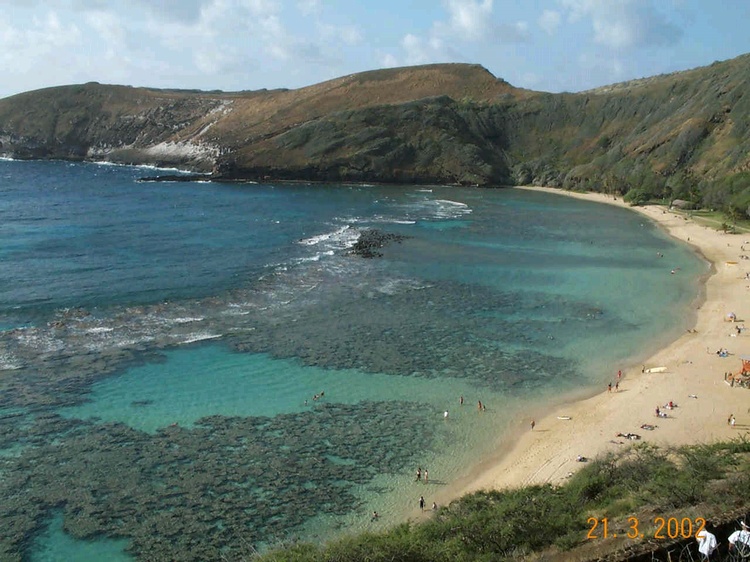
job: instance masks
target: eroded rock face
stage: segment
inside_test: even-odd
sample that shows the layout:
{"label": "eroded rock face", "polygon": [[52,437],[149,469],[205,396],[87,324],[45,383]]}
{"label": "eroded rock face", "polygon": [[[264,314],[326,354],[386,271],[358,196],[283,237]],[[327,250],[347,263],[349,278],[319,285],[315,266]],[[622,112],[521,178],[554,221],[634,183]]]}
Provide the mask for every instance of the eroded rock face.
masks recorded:
{"label": "eroded rock face", "polygon": [[0,154],[19,159],[55,159],[104,161],[139,164],[178,165],[201,171],[210,171],[220,151],[219,146],[201,135],[226,112],[230,111],[232,101],[211,96],[173,92],[169,93],[95,84],[45,89],[0,100]]}

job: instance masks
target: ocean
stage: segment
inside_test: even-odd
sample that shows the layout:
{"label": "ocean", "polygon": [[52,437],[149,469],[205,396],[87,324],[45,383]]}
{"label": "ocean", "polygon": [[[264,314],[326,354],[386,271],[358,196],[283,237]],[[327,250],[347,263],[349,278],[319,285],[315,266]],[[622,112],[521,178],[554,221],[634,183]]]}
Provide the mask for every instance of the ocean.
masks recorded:
{"label": "ocean", "polygon": [[[414,516],[420,495],[428,501],[491,454],[512,432],[527,428],[530,415],[569,397],[590,394],[613,382],[615,375],[687,329],[707,263],[637,214],[619,208],[543,193],[506,189],[376,185],[137,182],[155,170],[111,165],[0,160],[0,511],[0,560],[63,561],[197,560],[241,559],[256,551],[295,540],[325,541],[343,533],[378,529]],[[352,251],[363,232],[382,233],[372,258]],[[429,469],[429,481],[415,481],[416,468]]]}

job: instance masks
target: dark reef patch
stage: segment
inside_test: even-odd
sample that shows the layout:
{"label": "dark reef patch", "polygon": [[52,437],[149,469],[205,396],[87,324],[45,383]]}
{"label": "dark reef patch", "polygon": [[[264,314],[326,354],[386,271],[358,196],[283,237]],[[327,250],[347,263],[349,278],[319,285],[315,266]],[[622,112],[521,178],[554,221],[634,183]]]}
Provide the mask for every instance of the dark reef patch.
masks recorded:
{"label": "dark reef patch", "polygon": [[343,515],[353,511],[369,512],[353,490],[379,475],[410,471],[418,455],[434,446],[436,434],[423,420],[430,413],[424,405],[402,402],[366,402],[354,405],[318,404],[310,411],[267,418],[212,416],[199,420],[194,427],[169,426],[151,435],[121,424],[71,420],[52,414],[27,419],[26,427],[8,422],[0,425],[11,440],[28,444],[18,457],[0,457],[1,520],[5,531],[0,542],[0,559],[21,562],[33,536],[55,509],[63,509],[65,531],[78,539],[106,536],[130,539],[129,549],[138,559],[195,561],[237,559],[248,554],[247,548],[290,539],[304,522],[317,515]]}
{"label": "dark reef patch", "polygon": [[348,254],[367,258],[382,257],[383,255],[380,250],[387,245],[395,242],[399,243],[408,237],[402,235],[384,232],[378,229],[367,229],[362,231],[357,241],[350,250]]}

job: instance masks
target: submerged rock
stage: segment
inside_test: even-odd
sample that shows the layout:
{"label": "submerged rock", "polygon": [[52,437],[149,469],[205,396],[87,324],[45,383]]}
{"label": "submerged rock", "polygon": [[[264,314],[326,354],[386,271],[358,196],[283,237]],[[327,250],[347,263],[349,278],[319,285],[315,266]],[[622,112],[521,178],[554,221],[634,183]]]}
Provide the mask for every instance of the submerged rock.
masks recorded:
{"label": "submerged rock", "polygon": [[267,418],[212,416],[198,420],[193,428],[168,427],[152,435],[118,423],[98,423],[45,415],[25,429],[30,437],[38,428],[45,436],[36,446],[25,449],[19,456],[2,458],[0,521],[12,532],[0,538],[0,551],[10,559],[22,559],[29,537],[40,530],[55,511],[62,509],[65,531],[79,539],[107,536],[130,539],[129,551],[138,559],[196,561],[241,558],[244,545],[258,546],[290,539],[312,517],[321,515],[340,516],[360,507],[356,490],[379,474],[408,472],[419,456],[436,444],[436,434],[424,420],[432,412],[427,406],[404,402],[363,403],[351,405],[320,403],[308,411]]}
{"label": "submerged rock", "polygon": [[392,233],[387,233],[377,229],[369,229],[362,231],[357,241],[349,251],[349,255],[353,255],[368,258],[381,257],[384,255],[379,251],[387,245],[395,242],[399,243],[409,237]]}

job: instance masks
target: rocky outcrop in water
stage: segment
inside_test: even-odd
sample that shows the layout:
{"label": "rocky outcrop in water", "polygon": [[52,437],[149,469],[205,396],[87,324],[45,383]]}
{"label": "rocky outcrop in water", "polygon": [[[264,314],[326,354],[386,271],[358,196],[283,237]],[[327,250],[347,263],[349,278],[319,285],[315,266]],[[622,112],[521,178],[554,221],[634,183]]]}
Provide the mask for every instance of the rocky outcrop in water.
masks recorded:
{"label": "rocky outcrop in water", "polygon": [[367,258],[383,257],[383,253],[379,251],[387,245],[395,242],[399,243],[408,237],[393,233],[389,233],[376,229],[368,229],[362,231],[357,241],[349,251],[349,255],[352,255]]}

